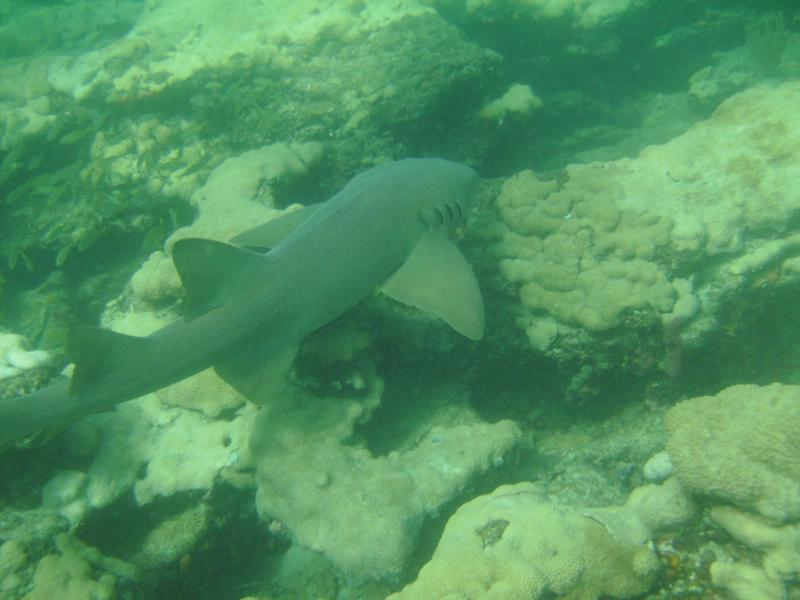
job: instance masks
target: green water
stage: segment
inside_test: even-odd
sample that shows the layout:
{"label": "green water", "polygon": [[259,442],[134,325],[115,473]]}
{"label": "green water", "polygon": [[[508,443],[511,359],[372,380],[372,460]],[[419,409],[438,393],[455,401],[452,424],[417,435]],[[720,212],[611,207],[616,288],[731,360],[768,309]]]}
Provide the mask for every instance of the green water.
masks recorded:
{"label": "green water", "polygon": [[[486,332],[480,341],[467,340],[437,318],[376,293],[305,341],[280,399],[258,409],[210,372],[62,428],[27,437],[0,457],[0,598],[242,599],[505,598],[795,598],[799,595],[797,562],[779,573],[770,570],[772,546],[753,544],[708,517],[711,507],[731,504],[796,533],[799,515],[764,512],[763,503],[718,490],[691,490],[683,463],[675,468],[697,510],[668,526],[644,525],[643,539],[613,537],[612,526],[581,508],[623,505],[633,489],[666,478],[643,475],[643,465],[669,443],[663,417],[676,403],[739,385],[800,384],[796,310],[800,286],[800,10],[793,1],[541,0],[274,1],[230,3],[217,0],[5,0],[0,7],[0,402],[59,381],[72,327],[91,324],[142,337],[181,317],[184,294],[170,258],[172,243],[183,236],[226,240],[294,206],[327,201],[359,172],[409,157],[442,158],[470,166],[482,176],[475,209],[450,233],[477,277],[485,308]],[[787,387],[786,415],[760,425],[742,426],[741,448],[766,453],[764,475],[782,470],[776,489],[743,476],[743,486],[797,499],[800,405]],[[520,503],[516,519],[484,497],[501,485],[536,483],[522,496],[574,516],[576,522],[540,539],[524,524],[541,517],[543,532],[559,520]],[[712,563],[746,565],[760,573],[753,597],[710,567]],[[557,552],[602,557],[555,581]],[[493,506],[470,521],[450,518],[467,503],[482,497]],[[699,451],[724,456],[723,441],[710,437]],[[647,574],[634,569],[636,551],[655,565]],[[735,411],[712,431],[736,431]],[[447,521],[464,536],[448,543]]]}

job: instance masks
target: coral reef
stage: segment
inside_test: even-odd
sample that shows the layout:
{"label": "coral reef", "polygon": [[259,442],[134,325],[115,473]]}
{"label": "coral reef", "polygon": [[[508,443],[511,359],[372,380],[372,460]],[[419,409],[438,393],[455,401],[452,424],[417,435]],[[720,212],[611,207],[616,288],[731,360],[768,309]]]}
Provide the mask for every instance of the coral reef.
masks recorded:
{"label": "coral reef", "polygon": [[365,387],[363,398],[339,399],[312,396],[307,393],[295,392],[274,405],[262,408],[253,436],[252,456],[258,467],[257,505],[262,518],[279,522],[297,544],[321,553],[349,580],[392,580],[401,574],[415,547],[424,519],[460,495],[470,483],[492,469],[503,465],[503,460],[521,439],[518,427],[508,420],[492,424],[476,421],[466,424],[433,428],[411,449],[374,457],[368,449],[348,442],[357,424],[368,420],[380,401],[384,383],[368,372],[360,375]]}
{"label": "coral reef", "polygon": [[[194,76],[201,70],[224,69],[240,63],[244,55],[250,65],[285,59],[280,52],[280,44],[312,44],[326,36],[348,39],[384,27],[407,16],[416,16],[431,11],[412,0],[374,2],[360,11],[350,11],[341,3],[328,0],[317,0],[306,5],[283,5],[280,10],[266,12],[257,4],[241,4],[236,11],[226,10],[226,3],[216,0],[200,3],[187,0],[172,0],[166,4],[156,3],[147,6],[127,36],[101,50],[87,53],[72,64],[57,65],[51,70],[50,81],[54,88],[82,99],[98,87],[105,88],[112,98],[128,100],[156,94],[167,88]],[[150,57],[149,64],[140,64],[134,57],[143,53]],[[192,32],[198,29],[208,29],[214,33],[197,36]]]}
{"label": "coral reef", "polygon": [[[489,209],[469,219],[464,244],[486,294],[489,326],[481,346],[454,339],[423,318],[386,300],[364,306],[305,344],[282,399],[257,410],[211,370],[77,424],[42,448],[12,449],[1,464],[0,596],[14,598],[258,597],[283,598],[588,598],[640,596],[647,600],[727,593],[738,600],[779,600],[797,595],[800,506],[798,391],[793,386],[740,386],[680,403],[666,417],[669,441],[660,420],[676,395],[698,393],[683,371],[722,338],[741,353],[767,354],[740,336],[746,330],[768,346],[765,315],[791,336],[799,275],[800,42],[797,9],[786,2],[782,14],[678,0],[384,0],[245,3],[183,0],[41,3],[7,0],[0,9],[0,319],[47,353],[30,350],[19,335],[0,333],[0,397],[35,388],[52,374],[67,327],[97,319],[115,331],[144,336],[177,318],[183,290],[169,254],[173,241],[194,236],[223,240],[304,203],[321,201],[359,170],[402,156],[443,156],[472,165],[487,179],[481,195]],[[749,364],[713,355],[742,381]],[[795,374],[758,373],[759,381],[797,379]],[[729,385],[704,373],[703,391]],[[444,530],[431,561],[419,570],[442,526]],[[785,299],[786,315],[765,300]]]}
{"label": "coral reef", "polygon": [[[712,116],[666,144],[647,147],[637,158],[568,166],[561,181],[547,181],[526,170],[506,180],[496,201],[500,222],[484,226],[481,235],[493,241],[502,277],[519,288],[518,326],[525,331],[533,350],[551,356],[572,355],[586,343],[579,341],[582,331],[596,335],[618,328],[633,310],[658,316],[664,327],[665,347],[697,342],[701,336],[719,327],[720,311],[727,297],[743,289],[764,270],[782,267],[790,277],[799,246],[791,217],[800,206],[794,175],[800,150],[796,104],[800,99],[800,86],[795,82],[753,87],[725,101]],[[613,362],[615,358],[598,356],[595,348],[593,362]],[[650,359],[651,368],[665,356]]]}
{"label": "coral reef", "polygon": [[[13,300],[2,316],[14,322],[27,320],[33,304],[22,292],[41,298],[45,290],[29,290],[28,281],[55,270],[69,273],[54,286],[70,292],[49,305],[62,313],[47,326],[61,330],[45,339],[48,348],[58,347],[69,324],[97,316],[130,275],[130,266],[159,246],[168,234],[191,220],[190,197],[212,169],[231,156],[283,139],[295,145],[326,143],[326,159],[313,179],[280,178],[279,189],[292,201],[322,199],[321,193],[341,185],[364,165],[409,152],[414,137],[422,131],[445,146],[464,148],[453,129],[467,121],[457,117],[479,105],[499,56],[468,41],[433,10],[414,1],[376,2],[360,8],[323,0],[299,7],[286,2],[267,11],[252,2],[237,6],[236,17],[220,9],[220,2],[117,2],[86,14],[87,4],[82,1],[63,6],[32,7],[13,1],[0,35],[20,56],[2,68],[0,91],[0,238],[0,276],[4,281],[4,297]],[[53,12],[64,11],[54,31],[19,45],[8,37],[15,28],[42,16],[43,27],[52,26]],[[20,331],[38,344],[40,332],[31,325]],[[455,93],[471,99],[459,107],[448,101]],[[52,42],[63,51],[42,51]],[[66,39],[74,27],[76,39]]]}
{"label": "coral reef", "polygon": [[[675,474],[660,484],[648,484],[634,489],[623,506],[583,508],[554,503],[543,487],[527,483],[499,487],[492,493],[467,502],[450,518],[431,561],[419,573],[417,580],[390,598],[545,598],[552,594],[567,598],[625,597],[646,592],[660,567],[651,549],[660,533],[678,530],[693,519],[703,504],[732,501],[761,513],[757,516],[730,506],[712,506],[710,519],[742,544],[763,557],[760,565],[736,559],[720,545],[712,545],[705,551],[714,558],[707,567],[712,585],[729,590],[737,600],[771,600],[785,597],[786,587],[796,580],[800,569],[797,499],[793,495],[797,481],[797,437],[800,402],[798,387],[775,384],[765,387],[737,386],[712,397],[699,397],[681,403],[668,412],[669,456],[660,453],[654,462],[675,461]],[[668,544],[661,557],[678,556]],[[776,524],[776,520],[791,521],[787,524]]]}

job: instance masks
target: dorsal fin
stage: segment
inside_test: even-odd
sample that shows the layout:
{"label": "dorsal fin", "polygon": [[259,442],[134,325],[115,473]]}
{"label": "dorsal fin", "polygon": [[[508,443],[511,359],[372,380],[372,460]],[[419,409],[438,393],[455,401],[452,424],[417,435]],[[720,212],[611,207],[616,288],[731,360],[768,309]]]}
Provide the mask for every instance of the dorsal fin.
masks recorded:
{"label": "dorsal fin", "polygon": [[123,372],[131,370],[136,364],[140,357],[145,358],[150,351],[152,342],[149,338],[129,336],[98,327],[78,326],[68,331],[66,346],[68,358],[76,365],[70,384],[70,395],[79,393],[96,379],[110,372],[119,371]]}
{"label": "dorsal fin", "polygon": [[251,248],[258,251],[265,251],[274,247],[303,223],[323,205],[319,203],[287,212],[280,216],[231,238],[230,243]]}
{"label": "dorsal fin", "polygon": [[172,258],[186,292],[184,307],[185,318],[190,319],[229,302],[240,289],[235,283],[246,281],[248,272],[254,270],[263,264],[264,256],[237,246],[208,239],[186,238],[176,241],[172,248]]}

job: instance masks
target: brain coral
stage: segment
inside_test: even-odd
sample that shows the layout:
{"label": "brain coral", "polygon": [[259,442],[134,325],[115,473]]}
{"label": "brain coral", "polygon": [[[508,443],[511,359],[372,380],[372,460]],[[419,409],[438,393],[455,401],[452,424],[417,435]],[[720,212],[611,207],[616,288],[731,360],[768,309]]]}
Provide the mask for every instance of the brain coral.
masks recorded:
{"label": "brain coral", "polygon": [[676,468],[676,475],[687,491],[728,501],[772,519],[784,522],[800,518],[800,387],[774,384],[768,386],[740,385],[726,389],[715,396],[700,397],[679,403],[667,413],[666,424],[669,432],[668,451]]}

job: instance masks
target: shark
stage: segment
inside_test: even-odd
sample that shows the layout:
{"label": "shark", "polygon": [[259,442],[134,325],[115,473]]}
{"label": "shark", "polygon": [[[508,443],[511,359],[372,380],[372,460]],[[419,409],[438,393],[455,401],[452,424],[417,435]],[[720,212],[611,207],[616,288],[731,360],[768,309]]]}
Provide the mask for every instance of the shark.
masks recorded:
{"label": "shark", "polygon": [[39,430],[64,427],[81,418],[157,390],[211,367],[228,383],[252,402],[263,403],[279,394],[304,338],[339,318],[378,289],[394,299],[437,316],[465,337],[479,341],[485,328],[483,299],[474,272],[449,235],[474,204],[479,177],[472,168],[442,159],[420,158],[400,160],[362,171],[327,201],[292,211],[223,242],[198,238],[184,238],[173,243],[171,254],[185,291],[183,317],[146,337],[129,336],[98,327],[78,326],[67,332],[66,356],[75,365],[70,378],[29,394],[0,401],[0,450]]}

